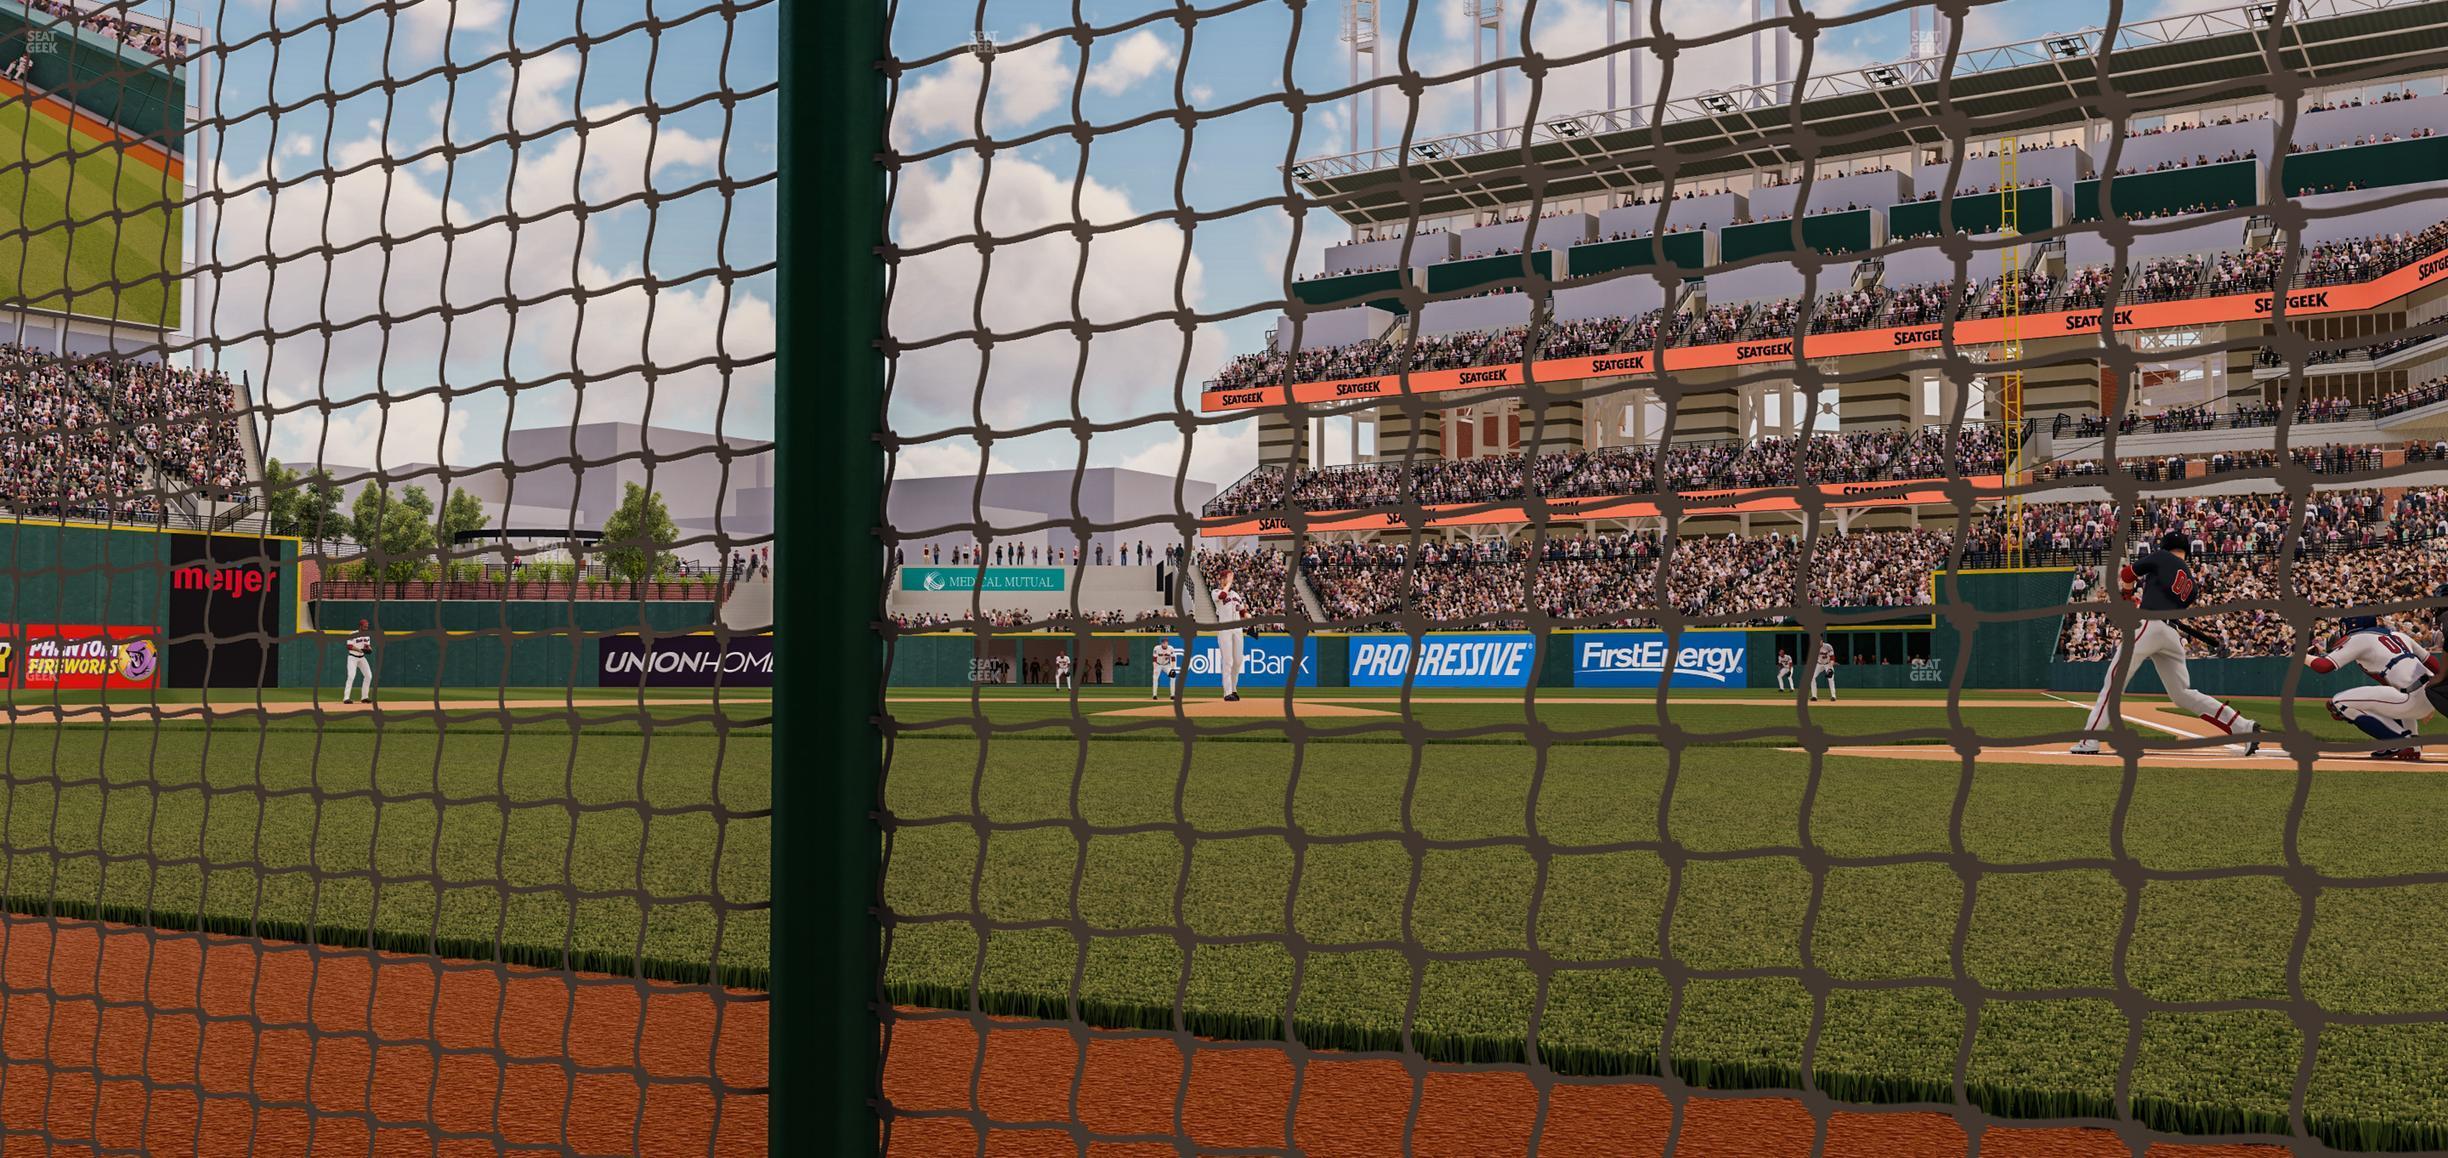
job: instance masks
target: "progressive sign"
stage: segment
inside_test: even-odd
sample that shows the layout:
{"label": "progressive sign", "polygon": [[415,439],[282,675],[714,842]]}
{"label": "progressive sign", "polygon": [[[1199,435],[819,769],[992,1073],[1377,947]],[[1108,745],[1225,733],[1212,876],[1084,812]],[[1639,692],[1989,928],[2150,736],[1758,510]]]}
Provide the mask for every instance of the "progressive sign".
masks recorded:
{"label": "progressive sign", "polygon": [[1525,688],[1532,684],[1538,667],[1535,638],[1527,633],[1459,633],[1426,635],[1416,641],[1408,635],[1356,635],[1350,638],[1349,685],[1356,687],[1420,687]]}

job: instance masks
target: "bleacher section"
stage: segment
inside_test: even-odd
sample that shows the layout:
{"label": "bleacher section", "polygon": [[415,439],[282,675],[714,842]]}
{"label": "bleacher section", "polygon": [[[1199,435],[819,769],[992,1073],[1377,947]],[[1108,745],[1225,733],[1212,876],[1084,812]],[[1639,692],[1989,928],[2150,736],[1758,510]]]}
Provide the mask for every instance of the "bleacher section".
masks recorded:
{"label": "bleacher section", "polygon": [[0,499],[14,514],[112,521],[156,522],[164,516],[164,496],[196,493],[220,499],[245,497],[261,477],[261,463],[253,459],[237,422],[238,401],[226,376],[150,362],[104,358],[66,359],[20,346],[0,345]]}

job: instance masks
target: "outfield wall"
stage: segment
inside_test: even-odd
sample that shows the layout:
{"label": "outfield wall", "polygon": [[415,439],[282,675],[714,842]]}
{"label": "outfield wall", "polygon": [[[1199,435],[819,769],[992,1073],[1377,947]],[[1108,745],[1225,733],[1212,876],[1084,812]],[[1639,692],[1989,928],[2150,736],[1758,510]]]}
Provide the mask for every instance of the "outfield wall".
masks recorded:
{"label": "outfield wall", "polygon": [[325,600],[314,605],[314,620],[323,630],[304,634],[283,650],[279,676],[281,686],[341,688],[345,677],[345,640],[359,620],[369,620],[380,641],[376,653],[376,682],[384,687],[602,687],[599,659],[604,637],[650,632],[662,637],[712,631],[718,606],[712,601],[459,601]]}

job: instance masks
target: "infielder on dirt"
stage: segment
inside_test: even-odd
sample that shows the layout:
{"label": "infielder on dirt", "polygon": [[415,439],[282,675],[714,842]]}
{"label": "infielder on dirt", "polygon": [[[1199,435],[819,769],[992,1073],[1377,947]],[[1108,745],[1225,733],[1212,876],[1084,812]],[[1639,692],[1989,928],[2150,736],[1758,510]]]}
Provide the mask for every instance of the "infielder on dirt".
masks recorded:
{"label": "infielder on dirt", "polygon": [[1150,699],[1159,699],[1164,692],[1167,681],[1171,681],[1171,691],[1177,696],[1183,685],[1178,673],[1179,655],[1169,640],[1160,640],[1154,648],[1151,659],[1152,674]]}
{"label": "infielder on dirt", "polygon": [[[2146,617],[2131,641],[2122,642],[2111,655],[2103,687],[2085,725],[2087,731],[2100,732],[2109,724],[2112,698],[2128,684],[2144,659],[2151,661],[2172,704],[2231,735],[2243,736],[2243,753],[2250,756],[2258,751],[2257,724],[2219,700],[2191,687],[2185,649],[2186,634],[2171,617],[2192,605],[2203,589],[2188,565],[2189,538],[2180,532],[2169,532],[2161,537],[2158,550],[2140,556],[2120,570],[2120,597],[2138,603]],[[2103,750],[2096,738],[2086,738],[2072,748],[2074,755],[2097,755]]]}
{"label": "infielder on dirt", "polygon": [[[2381,625],[2375,616],[2353,616],[2342,619],[2345,632],[2326,655],[2314,650],[2304,658],[2311,671],[2326,674],[2350,666],[2360,668],[2376,685],[2340,691],[2329,699],[2329,710],[2334,719],[2353,723],[2376,740],[2396,742],[2417,736],[2420,722],[2432,714],[2433,704],[2425,689],[2439,674],[2440,662],[2411,637]],[[2422,760],[2419,746],[2394,746],[2372,752],[2373,759]]]}
{"label": "infielder on dirt", "polygon": [[1778,690],[1789,692],[1795,690],[1795,663],[1793,655],[1784,649],[1778,649]]}
{"label": "infielder on dirt", "polygon": [[1828,698],[1832,703],[1837,699],[1835,681],[1837,663],[1832,643],[1821,640],[1810,687],[1810,701],[1817,702],[1820,683],[1825,680]]}

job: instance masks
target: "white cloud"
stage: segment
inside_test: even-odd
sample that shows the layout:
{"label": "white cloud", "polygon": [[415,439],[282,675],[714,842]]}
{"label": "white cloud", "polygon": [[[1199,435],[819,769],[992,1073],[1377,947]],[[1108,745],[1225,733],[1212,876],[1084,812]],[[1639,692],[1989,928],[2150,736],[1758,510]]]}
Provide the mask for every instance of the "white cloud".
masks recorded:
{"label": "white cloud", "polygon": [[439,51],[448,36],[496,30],[510,11],[510,0],[401,0],[397,4],[383,3],[392,11],[392,17],[401,27],[404,41],[409,50],[419,55],[430,55]]}
{"label": "white cloud", "polygon": [[[1204,263],[1183,253],[1183,234],[1168,222],[1076,236],[1064,231],[1026,242],[997,242],[988,261],[967,241],[900,260],[888,322],[895,339],[906,344],[981,329],[994,337],[984,352],[974,338],[958,337],[903,354],[897,366],[890,422],[905,435],[983,420],[999,428],[1071,418],[1075,413],[1100,421],[1122,421],[1176,409],[1176,377],[1185,380],[1186,408],[1226,355],[1223,336],[1211,326],[1185,337],[1170,315],[1093,334],[1083,345],[1075,326],[1117,326],[1152,313],[1199,306],[1204,297]],[[1074,188],[1073,178],[1022,158],[998,158],[989,180],[977,159],[964,155],[906,168],[900,176],[894,229],[904,250],[971,233],[982,203],[987,233],[1000,238],[1073,222],[1073,199],[1091,227],[1127,220],[1137,213],[1126,194],[1091,178]],[[1050,331],[1026,338],[1013,335],[1040,326]]]}
{"label": "white cloud", "polygon": [[[1076,52],[1058,38],[995,54],[991,63],[992,77],[987,79],[989,65],[965,53],[928,67],[914,84],[904,85],[893,102],[891,131],[894,140],[905,144],[927,134],[944,133],[966,137],[978,133],[980,84],[988,85],[983,125],[990,134],[1028,127],[1058,108],[1067,110],[1073,83]],[[1035,35],[1036,29],[1027,29],[1016,40]]]}
{"label": "white cloud", "polygon": [[1173,64],[1176,58],[1173,45],[1149,30],[1141,29],[1111,45],[1099,44],[1094,49],[1094,59],[1086,77],[1088,88],[1108,96],[1119,95]]}
{"label": "white cloud", "polygon": [[1254,419],[1201,427],[1188,437],[1190,450],[1187,470],[1183,466],[1183,436],[1177,433],[1123,458],[1118,466],[1171,477],[1178,474],[1222,487],[1238,480],[1257,464],[1258,448],[1257,423]]}

